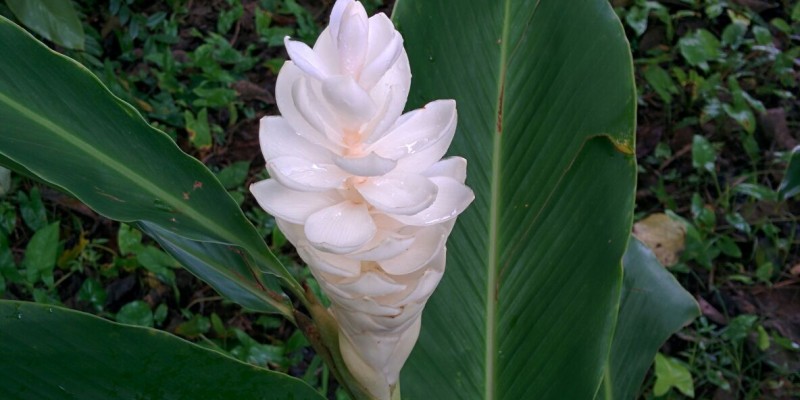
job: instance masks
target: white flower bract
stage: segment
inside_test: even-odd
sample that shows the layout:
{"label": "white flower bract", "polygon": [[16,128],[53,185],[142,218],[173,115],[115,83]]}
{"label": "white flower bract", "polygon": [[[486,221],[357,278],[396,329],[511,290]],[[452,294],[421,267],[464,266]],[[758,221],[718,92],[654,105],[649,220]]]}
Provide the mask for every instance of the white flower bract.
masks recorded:
{"label": "white flower bract", "polygon": [[475,197],[466,185],[466,160],[459,157],[443,158],[454,136],[457,118],[454,100],[438,100],[403,115],[411,80],[409,64],[402,37],[383,13],[368,18],[362,4],[353,0],[337,0],[329,24],[312,47],[286,38],[285,45],[290,57],[279,73],[275,95],[281,116],[263,117],[260,127],[260,142],[270,179],[253,184],[250,189],[262,208],[274,216],[284,235],[293,243],[332,303],[330,310],[340,326],[340,348],[350,371],[376,398],[387,399],[419,334],[421,310],[441,278],[445,267],[445,242],[458,216]]}

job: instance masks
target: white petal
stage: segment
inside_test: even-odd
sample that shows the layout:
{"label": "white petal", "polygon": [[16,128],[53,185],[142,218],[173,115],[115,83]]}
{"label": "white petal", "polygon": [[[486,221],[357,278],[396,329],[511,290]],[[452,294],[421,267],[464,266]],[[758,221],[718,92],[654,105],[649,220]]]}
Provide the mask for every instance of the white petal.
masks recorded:
{"label": "white petal", "polygon": [[427,265],[416,273],[406,276],[400,276],[394,277],[397,282],[406,284],[410,287],[406,292],[384,297],[378,299],[381,303],[390,306],[408,305],[414,303],[424,303],[428,299],[443,276],[446,260],[446,249],[443,247]]}
{"label": "white petal", "polygon": [[350,6],[355,0],[337,0],[331,12],[329,24],[329,28],[331,36],[335,41],[338,36],[342,19],[344,13]]}
{"label": "white petal", "polygon": [[312,268],[324,273],[334,275],[340,277],[356,277],[360,274],[361,268],[361,262],[357,260],[339,255],[319,251],[311,247],[297,247],[298,253],[305,262]]}
{"label": "white petal", "polygon": [[404,290],[406,286],[392,281],[384,275],[373,272],[367,272],[355,278],[342,281],[337,283],[337,287],[351,294],[355,297],[368,296],[372,297],[390,295]]}
{"label": "white petal", "polygon": [[394,258],[408,250],[415,240],[415,236],[407,236],[399,235],[393,232],[380,229],[372,241],[356,252],[348,254],[347,257],[364,261],[380,261]]}
{"label": "white petal", "polygon": [[466,178],[467,160],[461,157],[450,157],[437,162],[426,170],[422,172],[422,175],[429,177],[441,176],[452,178],[461,183],[465,182]]}
{"label": "white petal", "polygon": [[359,75],[366,59],[368,47],[368,38],[369,26],[367,14],[363,6],[360,2],[355,2],[348,5],[342,15],[341,22],[338,29],[336,42],[339,53],[340,69],[345,73],[355,77]]}
{"label": "white petal", "polygon": [[435,225],[419,230],[415,236],[415,244],[396,256],[392,258],[379,261],[378,263],[383,270],[392,275],[404,275],[412,273],[427,265],[441,252],[445,245],[448,233],[445,227],[441,225]]}
{"label": "white petal", "polygon": [[335,151],[341,150],[343,145],[340,120],[329,108],[329,104],[319,98],[323,95],[317,95],[317,91],[321,92],[321,83],[302,78],[295,82],[291,92],[294,100],[294,106],[297,111],[308,124],[313,126],[314,132],[312,141],[320,141],[319,144]]}
{"label": "white petal", "polygon": [[363,88],[371,88],[384,76],[391,66],[395,64],[403,51],[403,40],[401,35],[395,30],[393,25],[386,15],[381,13],[373,16],[369,20],[369,50],[367,58],[367,63],[362,70],[359,81]]}
{"label": "white petal", "polygon": [[387,378],[389,385],[393,385],[397,383],[401,369],[408,358],[419,336],[421,325],[421,318],[417,317],[413,325],[403,332],[394,350],[392,355],[388,358],[388,362],[383,371]]}
{"label": "white petal", "polygon": [[[304,246],[308,246],[302,224],[293,223],[276,216],[275,220],[280,230],[289,241],[297,248]],[[337,200],[334,204],[339,202]]]}
{"label": "white petal", "polygon": [[362,124],[367,123],[374,114],[376,109],[375,105],[367,92],[359,86],[353,78],[349,76],[339,76],[324,80],[322,86],[322,94],[338,118],[342,126],[352,130],[357,130]]}
{"label": "white petal", "polygon": [[342,198],[336,191],[320,192],[301,192],[290,190],[272,178],[251,184],[250,190],[261,207],[269,213],[274,216],[296,224],[303,224],[310,215],[323,209],[341,202]]}
{"label": "white petal", "polygon": [[322,80],[333,74],[325,63],[307,44],[301,42],[292,40],[287,36],[284,39],[284,44],[288,54],[297,67],[307,74],[317,79]]}
{"label": "white petal", "polygon": [[358,350],[345,335],[339,335],[339,344],[343,358],[348,369],[354,376],[358,382],[365,386],[368,392],[378,400],[390,400],[389,386],[387,379],[382,371],[369,364],[363,359]]}
{"label": "white petal", "polygon": [[405,224],[417,226],[424,226],[436,224],[450,220],[458,216],[474,199],[474,195],[471,189],[452,178],[444,177],[431,177],[430,180],[438,186],[438,194],[435,200],[431,206],[417,214],[409,216],[401,215],[392,215],[392,217]]}
{"label": "white petal", "polygon": [[366,177],[384,175],[394,169],[397,164],[396,161],[381,157],[374,153],[370,153],[365,156],[357,157],[347,157],[335,156],[333,160],[335,164],[347,172],[357,176]]}
{"label": "white petal", "polygon": [[448,139],[445,148],[449,145],[455,130],[457,115],[454,100],[438,100],[427,104],[424,108],[412,111],[400,117],[394,127],[383,137],[368,147],[366,151],[371,150],[384,157],[397,160],[419,152],[444,139]]}
{"label": "white petal", "polygon": [[330,151],[307,140],[298,134],[283,117],[277,116],[268,116],[262,118],[260,122],[259,139],[263,156],[268,163],[271,159],[283,156],[300,155],[307,159],[314,160],[325,163],[330,163],[333,159],[333,155]]}
{"label": "white petal", "polygon": [[370,331],[377,334],[393,334],[406,330],[413,324],[416,317],[420,315],[424,305],[419,303],[409,303],[400,308],[401,311],[396,315],[374,316],[370,317],[370,326],[374,326]]}
{"label": "white petal", "polygon": [[340,74],[339,67],[339,55],[336,46],[331,27],[326,27],[321,33],[314,45],[313,49],[319,58],[324,61],[329,70],[335,75]]}
{"label": "white petal", "polygon": [[284,156],[271,159],[267,162],[267,168],[270,176],[289,188],[300,191],[323,191],[334,189],[342,188],[345,181],[349,175],[333,164],[326,164],[303,158],[290,156]]}
{"label": "white petal", "polygon": [[363,198],[377,209],[393,215],[413,215],[427,208],[433,203],[437,196],[438,187],[426,177],[410,174],[391,174],[387,175],[369,178],[363,183],[356,186],[356,188]]}
{"label": "white petal", "polygon": [[404,50],[402,51],[395,64],[391,66],[384,76],[370,89],[370,95],[379,109],[384,110],[378,124],[374,128],[369,136],[369,144],[377,141],[380,137],[384,136],[402,114],[405,107],[410,87],[411,75],[408,58]]}
{"label": "white petal", "polygon": [[[318,106],[314,106],[309,95],[310,90],[306,82],[305,74],[291,61],[285,62],[278,75],[275,91],[275,95],[278,108],[281,114],[295,131],[309,141],[332,150],[336,149],[326,136],[324,127],[319,115]],[[303,111],[297,107],[302,105]]]}
{"label": "white petal", "polygon": [[310,243],[319,250],[340,254],[351,252],[363,246],[375,236],[377,229],[373,220],[364,204],[357,204],[347,201],[321,210],[313,214],[306,220],[305,233]]}

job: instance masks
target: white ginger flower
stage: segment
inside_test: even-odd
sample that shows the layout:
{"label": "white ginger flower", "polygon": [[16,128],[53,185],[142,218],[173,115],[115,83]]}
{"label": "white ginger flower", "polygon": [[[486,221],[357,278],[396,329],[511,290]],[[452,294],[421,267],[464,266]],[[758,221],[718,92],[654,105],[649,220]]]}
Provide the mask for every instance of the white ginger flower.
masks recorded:
{"label": "white ginger flower", "polygon": [[313,48],[287,38],[285,44],[292,61],[286,61],[279,74],[275,93],[281,116],[264,117],[261,122],[260,142],[271,178],[251,185],[251,191],[262,207],[274,217],[333,303],[330,310],[340,324],[340,348],[351,373],[377,398],[387,398],[419,334],[421,310],[445,271],[445,242],[458,216],[475,197],[465,184],[467,162],[459,156],[441,160],[452,141],[457,119],[454,100],[435,100],[423,108],[402,114],[410,85],[411,76],[402,38],[384,13],[368,18],[362,4],[353,0],[337,0],[332,12],[330,26],[323,31]]}

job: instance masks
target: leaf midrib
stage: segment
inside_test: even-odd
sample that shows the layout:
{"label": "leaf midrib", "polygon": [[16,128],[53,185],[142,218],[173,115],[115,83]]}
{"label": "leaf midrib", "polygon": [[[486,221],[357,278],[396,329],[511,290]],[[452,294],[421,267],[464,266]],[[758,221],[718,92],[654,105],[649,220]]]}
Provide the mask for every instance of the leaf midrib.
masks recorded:
{"label": "leaf midrib", "polygon": [[498,70],[498,84],[495,111],[495,130],[493,138],[492,169],[491,176],[489,225],[488,268],[486,288],[486,337],[485,360],[485,399],[492,400],[496,397],[495,386],[495,375],[497,348],[496,330],[497,326],[497,271],[499,262],[498,257],[498,236],[499,212],[498,208],[500,193],[502,141],[503,121],[503,104],[505,87],[509,31],[510,31],[510,0],[505,0],[504,4],[500,54]]}

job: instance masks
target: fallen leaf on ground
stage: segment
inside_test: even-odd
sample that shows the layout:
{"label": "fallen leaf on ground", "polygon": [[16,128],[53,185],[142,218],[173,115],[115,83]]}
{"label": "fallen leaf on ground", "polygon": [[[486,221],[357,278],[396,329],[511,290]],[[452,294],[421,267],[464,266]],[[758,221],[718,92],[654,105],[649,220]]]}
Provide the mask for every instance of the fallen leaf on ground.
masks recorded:
{"label": "fallen leaf on ground", "polygon": [[661,264],[668,267],[674,265],[678,262],[680,254],[684,250],[686,229],[682,223],[674,220],[667,215],[662,213],[651,214],[651,215],[636,223],[633,228],[633,235],[648,246],[654,253]]}

